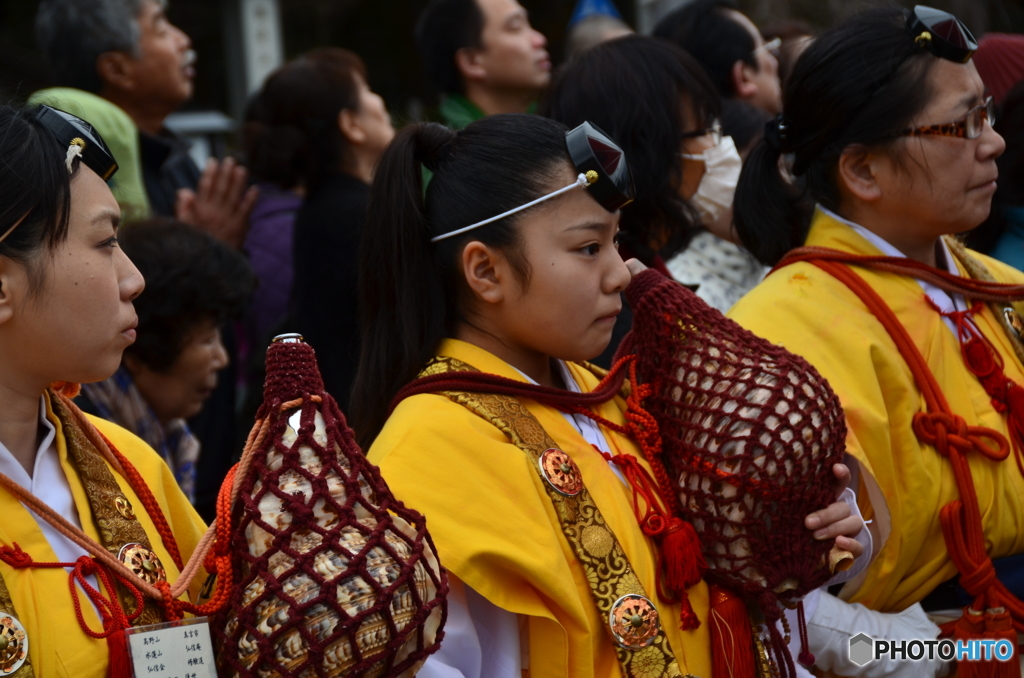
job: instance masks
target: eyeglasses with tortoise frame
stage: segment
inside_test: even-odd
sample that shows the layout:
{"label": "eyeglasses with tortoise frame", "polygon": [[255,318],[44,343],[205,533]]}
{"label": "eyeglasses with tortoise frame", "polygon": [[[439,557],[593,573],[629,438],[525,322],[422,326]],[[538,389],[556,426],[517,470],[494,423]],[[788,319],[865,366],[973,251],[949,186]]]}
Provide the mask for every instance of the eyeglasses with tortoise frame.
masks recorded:
{"label": "eyeglasses with tortoise frame", "polygon": [[906,129],[893,134],[893,136],[913,136],[930,135],[949,136],[970,139],[976,139],[982,134],[985,119],[991,125],[995,125],[995,114],[993,98],[989,96],[983,103],[973,108],[956,120],[950,122]]}

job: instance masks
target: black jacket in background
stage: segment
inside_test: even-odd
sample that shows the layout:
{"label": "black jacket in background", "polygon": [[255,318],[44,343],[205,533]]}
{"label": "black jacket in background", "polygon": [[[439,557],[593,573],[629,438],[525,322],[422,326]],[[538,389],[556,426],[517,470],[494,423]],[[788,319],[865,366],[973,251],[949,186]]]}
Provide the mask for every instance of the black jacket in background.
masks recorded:
{"label": "black jacket in background", "polygon": [[346,411],[359,357],[358,290],[358,269],[360,245],[366,217],[370,188],[360,180],[346,174],[339,173],[322,179],[313,185],[296,218],[294,241],[294,278],[289,310],[288,331],[300,333],[315,350],[326,389],[335,399],[342,411]]}
{"label": "black jacket in background", "polygon": [[201,173],[189,153],[191,143],[165,128],[160,135],[153,135],[140,131],[139,136],[143,180],[155,216],[175,217],[175,210],[177,190],[183,188],[196,189]]}

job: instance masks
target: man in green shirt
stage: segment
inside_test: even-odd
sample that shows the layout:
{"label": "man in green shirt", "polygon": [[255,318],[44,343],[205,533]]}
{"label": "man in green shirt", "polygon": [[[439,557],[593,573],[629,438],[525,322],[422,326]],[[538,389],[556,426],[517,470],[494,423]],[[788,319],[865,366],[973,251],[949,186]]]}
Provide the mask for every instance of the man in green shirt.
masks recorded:
{"label": "man in green shirt", "polygon": [[442,95],[440,113],[446,124],[458,130],[477,119],[491,114],[532,112],[535,100],[550,78],[551,62],[546,47],[546,38],[531,27],[526,10],[515,0],[432,0],[420,16],[414,34],[425,68]]}

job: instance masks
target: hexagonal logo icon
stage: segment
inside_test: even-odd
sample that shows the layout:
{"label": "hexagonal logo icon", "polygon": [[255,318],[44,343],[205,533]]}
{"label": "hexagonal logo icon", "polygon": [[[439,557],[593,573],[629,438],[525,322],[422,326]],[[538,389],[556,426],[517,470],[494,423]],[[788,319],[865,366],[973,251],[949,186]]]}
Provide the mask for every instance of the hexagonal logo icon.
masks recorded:
{"label": "hexagonal logo icon", "polygon": [[873,659],[873,639],[862,632],[854,636],[849,639],[849,651],[850,661],[861,667]]}

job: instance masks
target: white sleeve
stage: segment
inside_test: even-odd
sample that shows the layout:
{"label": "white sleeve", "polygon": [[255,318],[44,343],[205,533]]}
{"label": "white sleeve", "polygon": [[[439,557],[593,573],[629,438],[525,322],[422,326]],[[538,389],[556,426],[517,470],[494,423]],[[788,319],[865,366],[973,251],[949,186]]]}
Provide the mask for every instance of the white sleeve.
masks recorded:
{"label": "white sleeve", "polygon": [[428,658],[416,675],[420,678],[521,678],[523,664],[520,636],[520,616],[494,605],[449,572],[448,616],[444,630],[445,635],[439,650]]}
{"label": "white sleeve", "polygon": [[941,630],[930,621],[918,603],[899,613],[882,613],[871,610],[860,604],[847,603],[819,589],[815,612],[807,620],[809,649],[815,656],[817,667],[844,676],[863,678],[911,677],[931,677],[943,675],[949,667],[940,659],[913,661],[886,659],[871,660],[863,666],[856,665],[849,659],[849,639],[862,632],[873,638],[891,640],[936,639]]}

